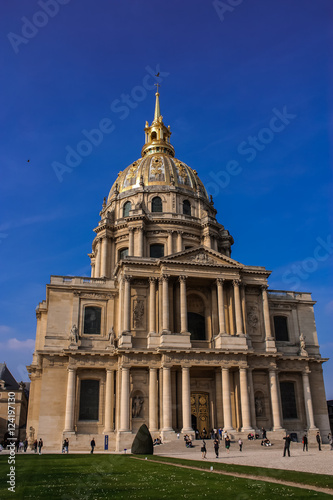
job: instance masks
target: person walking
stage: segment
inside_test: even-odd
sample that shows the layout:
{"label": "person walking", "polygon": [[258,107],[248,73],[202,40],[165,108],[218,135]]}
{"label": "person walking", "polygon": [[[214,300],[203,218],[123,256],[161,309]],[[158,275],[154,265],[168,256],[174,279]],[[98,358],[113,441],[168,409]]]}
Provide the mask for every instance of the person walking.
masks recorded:
{"label": "person walking", "polygon": [[267,433],[265,428],[263,426],[262,429],[262,438],[263,440],[267,438]]}
{"label": "person walking", "polygon": [[205,441],[203,440],[201,449],[202,455],[202,459],[205,459],[206,457],[207,452],[206,445]]}
{"label": "person walking", "polygon": [[305,450],[308,451],[308,439],[306,434],[304,434],[302,439],[303,447],[303,453]]}
{"label": "person walking", "polygon": [[24,452],[26,452],[28,447],[28,441],[27,437],[24,441]]}
{"label": "person walking", "polygon": [[289,434],[283,438],[285,440],[284,449],[283,457],[287,456],[286,455],[286,451],[288,453],[288,457],[290,457],[290,448],[291,438]]}
{"label": "person walking", "polygon": [[331,433],[329,433],[328,438],[330,446],[330,450],[333,451],[333,438]]}
{"label": "person walking", "polygon": [[241,438],[240,437],[238,441],[239,447],[239,451],[242,452],[242,450],[243,442]]}
{"label": "person walking", "polygon": [[231,443],[230,438],[227,434],[227,437],[225,439],[225,447],[227,451],[228,455],[230,451],[230,445]]}
{"label": "person walking", "polygon": [[318,446],[318,450],[321,451],[321,437],[319,431],[318,431],[316,435],[316,439]]}
{"label": "person walking", "polygon": [[39,455],[41,455],[43,445],[43,441],[41,437],[38,443],[38,445]]}
{"label": "person walking", "polygon": [[37,439],[36,438],[33,444],[34,452],[37,453],[38,443]]}
{"label": "person walking", "polygon": [[214,449],[216,456],[216,458],[219,458],[219,440],[216,438],[214,441]]}
{"label": "person walking", "polygon": [[96,445],[94,438],[93,438],[90,443],[91,447],[91,452],[89,453],[93,454],[94,453],[94,449]]}

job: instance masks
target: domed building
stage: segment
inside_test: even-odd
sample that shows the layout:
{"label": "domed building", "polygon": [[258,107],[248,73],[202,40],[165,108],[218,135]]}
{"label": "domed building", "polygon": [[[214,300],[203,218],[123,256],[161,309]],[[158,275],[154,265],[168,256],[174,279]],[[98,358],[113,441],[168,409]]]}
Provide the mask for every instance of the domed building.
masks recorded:
{"label": "domed building", "polygon": [[244,436],[264,427],[280,438],[287,431],[301,433],[307,428],[310,438],[319,430],[326,436],[329,428],[320,354],[313,311],[314,303],[309,293],[267,290],[267,280],[270,274],[265,268],[244,265],[231,258],[232,236],[216,219],[216,209],[196,171],[175,157],[170,128],[164,125],[157,91],[153,122],[145,126],[145,142],[140,157],[119,173],[102,208],[91,254],[91,278],[81,277],[52,276],[46,291],[46,298],[37,308],[36,348],[29,369],[31,384],[28,424],[31,441],[42,436],[46,449],[59,449],[64,439],[69,437],[71,450],[85,450],[94,436],[98,449],[120,450],[130,447],[138,428],[145,422],[153,437],[162,436],[162,440],[174,440],[178,432],[203,435],[212,429],[223,428],[234,437]]}

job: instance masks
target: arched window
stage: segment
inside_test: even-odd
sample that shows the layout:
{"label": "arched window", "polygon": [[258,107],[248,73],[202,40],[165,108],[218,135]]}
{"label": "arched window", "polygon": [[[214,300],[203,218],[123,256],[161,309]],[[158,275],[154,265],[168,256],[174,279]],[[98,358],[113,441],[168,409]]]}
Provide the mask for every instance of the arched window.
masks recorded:
{"label": "arched window", "polygon": [[157,139],[157,135],[155,131],[151,133],[151,139],[152,141]]}
{"label": "arched window", "polygon": [[205,318],[203,315],[196,313],[192,312],[188,312],[187,314],[188,322],[188,330],[191,334],[191,340],[206,340],[205,325]]}
{"label": "arched window", "polygon": [[295,386],[294,382],[289,382],[280,382],[280,386],[281,398],[282,407],[283,419],[298,419],[297,410],[296,400],[295,393]]}
{"label": "arched window", "polygon": [[127,201],[123,206],[123,217],[128,217],[129,215],[129,213],[131,209],[131,202]]}
{"label": "arched window", "polygon": [[128,248],[123,248],[125,249],[121,249],[119,252],[119,260],[121,260],[125,258],[127,255],[128,257]]}
{"label": "arched window", "polygon": [[99,380],[81,380],[80,389],[80,399],[79,416],[79,420],[98,421],[99,405]]}
{"label": "arched window", "polygon": [[159,258],[164,256],[164,245],[162,244],[154,244],[150,245],[150,257],[155,258]]}
{"label": "arched window", "polygon": [[184,200],[183,203],[183,214],[186,215],[191,215],[191,205],[189,201],[188,200]]}
{"label": "arched window", "polygon": [[287,317],[283,316],[274,316],[274,322],[275,340],[278,341],[289,341],[289,339]]}
{"label": "arched window", "polygon": [[154,197],[152,200],[151,205],[152,203],[152,212],[162,212],[162,201],[160,197]]}
{"label": "arched window", "polygon": [[190,294],[187,298],[187,306],[188,314],[187,312],[188,326],[188,330],[191,334],[191,341],[201,340],[202,341],[207,340],[206,338],[205,305],[203,299],[199,295],[195,294]]}
{"label": "arched window", "polygon": [[101,331],[101,308],[99,307],[91,306],[87,306],[84,310],[84,334],[100,335]]}

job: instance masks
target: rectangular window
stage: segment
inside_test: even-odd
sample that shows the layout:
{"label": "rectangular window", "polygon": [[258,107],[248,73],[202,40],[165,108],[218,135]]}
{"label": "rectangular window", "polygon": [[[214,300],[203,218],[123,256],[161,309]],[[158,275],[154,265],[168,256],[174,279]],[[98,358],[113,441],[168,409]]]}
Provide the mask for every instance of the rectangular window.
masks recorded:
{"label": "rectangular window", "polygon": [[84,334],[99,335],[100,335],[101,331],[101,308],[99,307],[87,306],[84,311]]}
{"label": "rectangular window", "polygon": [[79,419],[80,420],[98,421],[99,405],[99,380],[81,380],[80,400]]}
{"label": "rectangular window", "polygon": [[283,316],[274,316],[274,325],[275,337],[276,341],[289,341],[288,326],[287,321],[287,317]]}
{"label": "rectangular window", "polygon": [[280,382],[280,387],[282,407],[283,419],[298,419],[297,410],[295,392],[295,387],[294,382]]}

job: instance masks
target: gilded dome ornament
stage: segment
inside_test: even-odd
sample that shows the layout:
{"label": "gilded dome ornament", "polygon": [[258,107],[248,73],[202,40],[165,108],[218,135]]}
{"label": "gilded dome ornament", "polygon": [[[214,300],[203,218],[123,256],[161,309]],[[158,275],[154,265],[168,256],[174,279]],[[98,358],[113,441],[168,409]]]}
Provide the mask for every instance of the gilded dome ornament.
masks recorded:
{"label": "gilded dome ornament", "polygon": [[170,126],[166,127],[163,122],[163,118],[160,112],[159,94],[157,88],[154,118],[150,126],[147,121],[145,125],[145,143],[142,149],[141,157],[133,162],[124,170],[119,172],[117,180],[112,187],[107,201],[110,202],[113,196],[117,196],[136,189],[142,189],[143,181],[145,188],[157,187],[165,189],[165,187],[180,188],[195,196],[203,196],[208,202],[208,196],[203,184],[200,180],[196,170],[192,170],[189,166],[175,157],[174,149],[170,142],[171,131]]}

